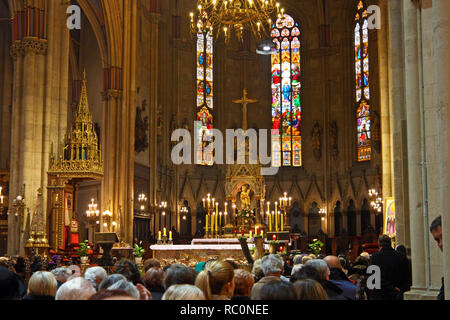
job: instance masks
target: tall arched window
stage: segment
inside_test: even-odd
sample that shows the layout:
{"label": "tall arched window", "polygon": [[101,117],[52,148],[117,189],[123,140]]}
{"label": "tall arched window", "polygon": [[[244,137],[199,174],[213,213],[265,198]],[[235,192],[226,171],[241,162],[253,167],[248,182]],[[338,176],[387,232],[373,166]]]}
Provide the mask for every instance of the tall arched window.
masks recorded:
{"label": "tall arched window", "polygon": [[272,82],[271,86],[272,92],[272,121],[273,125],[272,142],[272,165],[275,167],[287,167],[291,166],[298,167],[302,165],[301,117],[301,78],[300,31],[298,23],[289,15],[284,14],[282,18],[278,19],[273,26],[271,35],[276,46],[276,53],[272,54],[271,62]]}
{"label": "tall arched window", "polygon": [[196,151],[196,164],[213,166],[213,151],[211,137],[212,137],[213,121],[212,111],[214,106],[213,105],[213,39],[208,32],[208,34],[199,33],[197,36],[197,124],[195,130],[197,130],[198,143],[198,147]]}
{"label": "tall arched window", "polygon": [[363,2],[359,0],[355,20],[354,38],[355,56],[356,92],[357,114],[357,161],[362,162],[371,160],[371,131],[370,108],[369,55],[369,41],[368,14]]}

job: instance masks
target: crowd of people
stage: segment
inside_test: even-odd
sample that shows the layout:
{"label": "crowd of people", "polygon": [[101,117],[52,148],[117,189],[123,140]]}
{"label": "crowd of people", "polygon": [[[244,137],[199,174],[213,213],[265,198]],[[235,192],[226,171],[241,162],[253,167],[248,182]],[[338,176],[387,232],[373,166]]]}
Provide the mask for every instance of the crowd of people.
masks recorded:
{"label": "crowd of people", "polygon": [[[299,254],[292,257],[270,254],[254,262],[251,270],[241,267],[232,260],[213,260],[197,263],[194,268],[178,263],[163,266],[159,260],[151,259],[144,261],[144,267],[140,269],[133,261],[125,259],[116,262],[109,275],[105,269],[99,266],[92,266],[83,273],[78,269],[65,266],[53,265],[51,271],[42,271],[42,265],[36,264],[27,284],[25,280],[24,258],[17,259],[13,266],[10,260],[0,259],[0,300],[25,300],[402,300],[404,292],[409,291],[412,284],[411,275],[411,265],[406,255],[405,246],[392,247],[391,238],[383,234],[379,239],[380,251],[372,255],[364,252],[353,261],[349,261],[345,255],[331,256],[308,254]],[[371,274],[367,269],[371,266],[377,266],[381,272],[380,286],[371,287],[366,284]],[[431,225],[431,232],[442,249],[440,237],[437,233],[438,221]]]}

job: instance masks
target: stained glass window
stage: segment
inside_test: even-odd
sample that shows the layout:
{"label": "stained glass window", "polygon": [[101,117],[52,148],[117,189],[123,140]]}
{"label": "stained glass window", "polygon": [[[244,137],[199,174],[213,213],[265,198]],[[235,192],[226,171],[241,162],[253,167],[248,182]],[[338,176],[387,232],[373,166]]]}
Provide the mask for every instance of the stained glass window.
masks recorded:
{"label": "stained glass window", "polygon": [[198,148],[196,151],[196,164],[213,166],[213,151],[212,140],[213,118],[212,114],[213,106],[213,39],[208,32],[208,34],[199,33],[197,36],[197,125],[196,129],[198,134]]}
{"label": "stained glass window", "polygon": [[291,166],[298,167],[302,165],[301,117],[301,77],[300,32],[299,25],[291,16],[284,14],[272,27],[272,36],[273,40],[276,45],[276,53],[272,54],[271,61],[272,81],[271,85],[272,95],[272,165],[275,167],[287,167]]}
{"label": "stained glass window", "polygon": [[371,160],[371,130],[370,107],[369,57],[369,40],[368,15],[365,7],[363,1],[358,1],[357,11],[355,19],[354,41],[355,51],[355,63],[356,85],[357,120],[357,158],[358,162],[362,162]]}

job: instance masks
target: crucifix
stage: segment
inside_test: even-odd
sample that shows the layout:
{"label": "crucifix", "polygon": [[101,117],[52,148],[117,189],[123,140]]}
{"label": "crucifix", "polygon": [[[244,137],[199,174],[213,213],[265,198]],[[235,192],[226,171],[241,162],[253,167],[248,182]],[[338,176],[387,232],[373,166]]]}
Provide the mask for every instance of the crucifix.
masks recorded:
{"label": "crucifix", "polygon": [[247,131],[247,105],[249,104],[256,103],[259,101],[255,99],[249,99],[247,96],[247,91],[244,87],[243,93],[243,97],[241,99],[237,100],[233,100],[233,103],[240,104],[242,105],[243,111],[243,118],[242,129],[245,131]]}

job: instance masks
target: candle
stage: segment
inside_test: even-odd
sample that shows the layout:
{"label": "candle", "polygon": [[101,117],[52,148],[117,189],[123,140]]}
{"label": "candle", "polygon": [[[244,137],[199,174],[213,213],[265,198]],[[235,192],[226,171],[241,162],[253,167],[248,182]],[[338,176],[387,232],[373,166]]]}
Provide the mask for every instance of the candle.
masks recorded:
{"label": "candle", "polygon": [[211,219],[211,232],[214,232],[214,224],[215,220],[214,216],[215,218],[215,213],[213,212]]}
{"label": "candle", "polygon": [[219,225],[221,229],[222,226],[222,212],[220,212],[219,215]]}
{"label": "candle", "polygon": [[283,215],[282,213],[280,217],[281,217],[280,224],[281,230],[283,233],[284,229],[283,216]]}
{"label": "candle", "polygon": [[259,227],[255,227],[255,233],[257,237],[259,234]]}
{"label": "candle", "polygon": [[270,233],[272,230],[272,228],[271,215],[269,211],[267,213],[267,221],[269,228]]}
{"label": "candle", "polygon": [[166,237],[167,235],[167,230],[165,226],[163,229],[163,236]]}
{"label": "candle", "polygon": [[218,216],[218,203],[215,203],[216,209],[216,213]]}
{"label": "candle", "polygon": [[293,198],[289,197],[289,206],[291,206],[291,203],[292,199]]}
{"label": "candle", "polygon": [[203,207],[205,207],[205,199],[204,198],[202,199],[203,203]]}
{"label": "candle", "polygon": [[162,238],[161,234],[161,231],[159,231],[158,234],[158,239],[160,242]]}
{"label": "candle", "polygon": [[208,228],[209,220],[209,216],[207,213],[206,217],[205,232],[208,233]]}
{"label": "candle", "polygon": [[227,225],[227,213],[225,210],[224,217],[224,224]]}
{"label": "candle", "polygon": [[253,233],[250,229],[250,238],[253,238]]}
{"label": "candle", "polygon": [[265,231],[261,230],[261,235],[262,239],[264,236],[264,232]]}
{"label": "candle", "polygon": [[274,233],[273,237],[273,241],[276,241],[277,239],[277,237]]}
{"label": "candle", "polygon": [[169,231],[169,241],[172,241],[172,231]]}
{"label": "candle", "polygon": [[216,214],[215,225],[215,230],[217,234],[218,228],[218,214]]}
{"label": "candle", "polygon": [[267,211],[270,211],[270,202],[267,202]]}
{"label": "candle", "polygon": [[279,231],[278,226],[278,212],[275,212],[275,231]]}
{"label": "candle", "polygon": [[244,238],[245,233],[244,229],[241,229],[242,238],[243,236]]}

